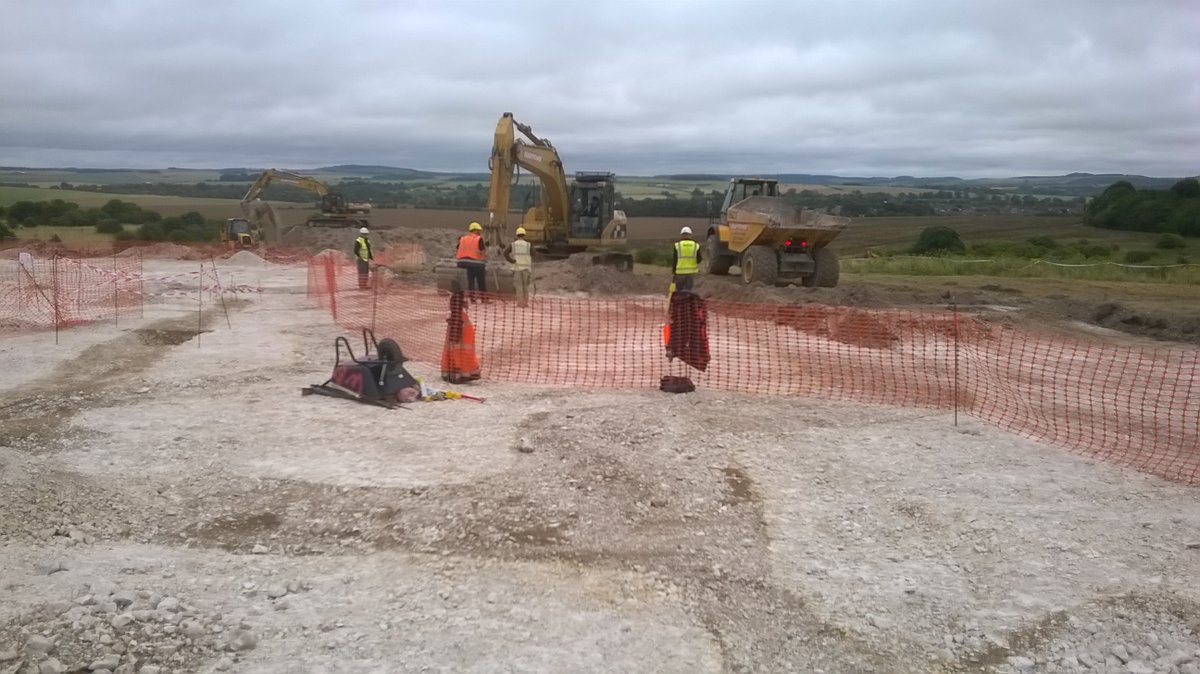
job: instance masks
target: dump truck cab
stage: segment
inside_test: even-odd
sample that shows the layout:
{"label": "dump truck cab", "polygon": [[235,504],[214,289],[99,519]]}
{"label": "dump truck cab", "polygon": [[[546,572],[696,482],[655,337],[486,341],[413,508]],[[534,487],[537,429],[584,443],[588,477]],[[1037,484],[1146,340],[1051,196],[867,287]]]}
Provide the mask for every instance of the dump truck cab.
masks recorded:
{"label": "dump truck cab", "polygon": [[827,246],[849,222],[848,218],[798,209],[781,196],[777,180],[757,178],[732,178],[719,211],[711,214],[705,244],[704,267],[706,272],[715,275],[727,275],[733,265],[739,266],[743,283],[775,284],[797,282],[805,286],[836,287],[839,274],[838,258]]}

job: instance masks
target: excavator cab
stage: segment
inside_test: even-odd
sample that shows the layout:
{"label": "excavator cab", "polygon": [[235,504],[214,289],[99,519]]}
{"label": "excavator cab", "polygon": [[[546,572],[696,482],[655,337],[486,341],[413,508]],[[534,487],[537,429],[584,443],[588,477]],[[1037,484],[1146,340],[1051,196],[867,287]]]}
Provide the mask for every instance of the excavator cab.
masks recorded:
{"label": "excavator cab", "polygon": [[343,214],[348,212],[345,197],[339,193],[334,192],[330,192],[321,196],[320,208],[323,214]]}
{"label": "excavator cab", "polygon": [[613,218],[615,191],[614,186],[614,174],[597,172],[578,172],[571,188],[571,212],[568,221],[568,234],[570,238],[599,239],[604,228]]}
{"label": "excavator cab", "polygon": [[244,218],[230,218],[226,220],[225,226],[222,232],[221,240],[226,243],[229,248],[249,248],[254,246],[255,240],[249,221]]}

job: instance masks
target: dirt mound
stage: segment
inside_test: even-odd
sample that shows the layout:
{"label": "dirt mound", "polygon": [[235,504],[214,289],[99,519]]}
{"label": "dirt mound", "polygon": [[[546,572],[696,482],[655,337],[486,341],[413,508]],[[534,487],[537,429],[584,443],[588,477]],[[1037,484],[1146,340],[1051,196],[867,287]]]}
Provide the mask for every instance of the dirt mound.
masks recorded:
{"label": "dirt mound", "polygon": [[147,258],[178,260],[199,260],[208,258],[206,254],[187,246],[169,242],[163,242],[144,246],[136,246],[128,248],[116,254],[119,257],[131,257],[140,255]]}
{"label": "dirt mound", "polygon": [[[371,231],[370,238],[377,251],[381,252],[396,244],[418,244],[423,248],[428,259],[452,258],[455,252],[458,238],[462,232],[448,229],[422,229],[397,228],[393,229],[375,229]],[[284,245],[299,247],[314,251],[328,249],[350,252],[358,235],[357,229],[348,228],[342,229],[297,227],[284,236]]]}
{"label": "dirt mound", "polygon": [[669,282],[668,277],[617,271],[613,268],[591,264],[591,257],[581,253],[564,260],[534,264],[534,276],[537,289],[544,292],[584,292],[606,295],[627,295],[665,293]]}
{"label": "dirt mound", "polygon": [[257,267],[266,267],[273,264],[265,260],[254,253],[246,250],[236,252],[225,260],[225,264],[234,266]]}

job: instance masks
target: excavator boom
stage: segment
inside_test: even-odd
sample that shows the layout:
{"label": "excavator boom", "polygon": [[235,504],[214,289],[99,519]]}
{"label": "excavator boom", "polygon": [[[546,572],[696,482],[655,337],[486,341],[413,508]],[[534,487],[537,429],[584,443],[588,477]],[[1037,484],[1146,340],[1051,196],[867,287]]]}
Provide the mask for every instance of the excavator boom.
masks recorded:
{"label": "excavator boom", "polygon": [[324,197],[329,191],[328,187],[323,183],[313,178],[278,169],[267,169],[256,180],[241,201],[246,203],[258,198],[265,189],[274,182],[293,185],[298,187],[316,192],[319,197]]}
{"label": "excavator boom", "polygon": [[[558,153],[549,141],[535,135],[529,126],[516,121],[510,112],[506,112],[498,121],[489,165],[491,173],[488,207],[490,214],[489,222],[485,230],[485,245],[503,247],[509,232],[507,220],[510,204],[513,179],[518,166],[538,177],[541,191],[539,205],[528,214],[523,224],[528,231],[527,237],[533,243],[547,243],[559,238],[566,239],[566,224],[569,213],[569,184]],[[527,140],[517,137],[518,132]]]}

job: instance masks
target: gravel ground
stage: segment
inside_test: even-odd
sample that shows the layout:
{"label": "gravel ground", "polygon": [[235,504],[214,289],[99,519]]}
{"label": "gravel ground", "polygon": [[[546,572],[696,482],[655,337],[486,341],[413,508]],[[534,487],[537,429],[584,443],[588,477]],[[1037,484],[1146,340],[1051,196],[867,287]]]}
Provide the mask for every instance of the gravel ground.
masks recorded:
{"label": "gravel ground", "polygon": [[[673,671],[1025,671],[1200,672],[1200,500],[1194,490],[1081,458],[938,412],[699,392],[676,396],[650,391],[577,392],[484,382],[472,388],[488,402],[447,401],[391,411],[298,393],[328,375],[337,328],[303,297],[304,269],[247,263],[220,267],[256,290],[228,303],[230,328],[218,304],[208,306],[197,346],[195,296],[157,295],[138,323],[87,326],[62,333],[5,338],[0,349],[0,487],[0,672],[48,672]],[[190,270],[191,262],[146,262],[154,293],[175,289],[167,275]]]}

